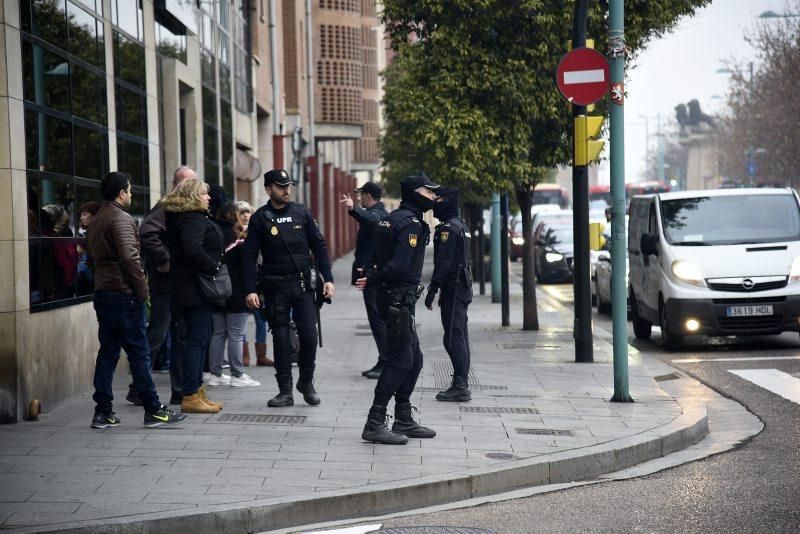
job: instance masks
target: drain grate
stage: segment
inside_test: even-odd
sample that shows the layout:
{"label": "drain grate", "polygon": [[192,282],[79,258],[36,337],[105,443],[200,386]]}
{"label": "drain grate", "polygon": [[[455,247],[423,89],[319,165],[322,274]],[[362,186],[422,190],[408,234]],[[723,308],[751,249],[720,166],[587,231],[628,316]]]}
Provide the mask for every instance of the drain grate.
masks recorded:
{"label": "drain grate", "polygon": [[516,433],[519,434],[530,435],[553,436],[565,436],[574,437],[575,433],[570,430],[542,429],[525,428],[516,428]]}
{"label": "drain grate", "polygon": [[508,388],[507,386],[491,385],[482,385],[482,384],[478,386],[482,391],[501,390],[507,390]]}
{"label": "drain grate", "polygon": [[539,410],[535,408],[511,407],[485,407],[465,406],[461,406],[459,410],[463,413],[492,414],[540,414]]}
{"label": "drain grate", "polygon": [[[449,361],[434,361],[434,370],[435,386],[443,390],[448,388],[452,382],[453,368],[451,362]],[[473,369],[470,369],[468,377],[468,384],[471,389],[480,390],[480,383],[475,374]]]}
{"label": "drain grate", "polygon": [[536,399],[541,397],[537,394],[491,394],[490,396],[494,398],[515,398]]}
{"label": "drain grate", "polygon": [[673,372],[665,375],[655,376],[654,379],[656,382],[660,382],[680,379],[682,377],[676,373]]}
{"label": "drain grate", "polygon": [[305,422],[306,416],[270,415],[246,414],[224,414],[216,418],[209,420],[209,422],[216,423],[236,423],[259,424],[295,424]]}

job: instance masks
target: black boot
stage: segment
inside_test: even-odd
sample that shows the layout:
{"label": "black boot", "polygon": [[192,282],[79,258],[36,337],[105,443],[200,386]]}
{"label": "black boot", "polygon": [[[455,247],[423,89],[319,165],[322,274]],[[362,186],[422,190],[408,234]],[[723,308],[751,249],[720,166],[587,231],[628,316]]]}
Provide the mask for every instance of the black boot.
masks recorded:
{"label": "black boot", "polygon": [[279,387],[279,393],[272,399],[268,401],[267,405],[270,407],[286,407],[293,406],[294,402],[292,392],[292,384],[293,380],[291,375],[284,377],[275,376]]}
{"label": "black boot", "polygon": [[173,390],[172,391],[170,399],[170,404],[173,405],[180,405],[182,402],[183,398],[183,394],[184,393]]}
{"label": "black boot", "polygon": [[371,373],[377,370],[379,372],[380,372],[381,366],[381,362],[379,359],[378,361],[374,366],[369,369],[362,371],[361,374],[362,376],[366,377]]}
{"label": "black boot", "polygon": [[373,405],[370,410],[366,424],[362,433],[362,440],[374,443],[393,445],[404,445],[408,442],[408,438],[404,435],[390,431],[386,423],[386,407]]}
{"label": "black boot", "polygon": [[381,361],[378,361],[375,366],[361,374],[367,378],[372,379],[378,379],[382,371],[383,365]]}
{"label": "black boot", "polygon": [[468,386],[468,382],[466,378],[462,377],[453,376],[453,382],[449,389],[437,393],[436,398],[437,400],[445,402],[466,402],[471,401],[471,393]]}
{"label": "black boot", "polygon": [[314,367],[306,368],[301,367],[299,370],[299,378],[296,387],[299,392],[301,392],[306,403],[313,406],[319,405],[321,401],[320,398],[316,392],[313,383],[313,379]]}
{"label": "black boot", "polygon": [[411,413],[412,407],[410,403],[405,403],[395,402],[395,421],[392,427],[392,432],[405,435],[410,438],[431,438],[435,436],[436,432],[429,428],[421,426],[414,420]]}

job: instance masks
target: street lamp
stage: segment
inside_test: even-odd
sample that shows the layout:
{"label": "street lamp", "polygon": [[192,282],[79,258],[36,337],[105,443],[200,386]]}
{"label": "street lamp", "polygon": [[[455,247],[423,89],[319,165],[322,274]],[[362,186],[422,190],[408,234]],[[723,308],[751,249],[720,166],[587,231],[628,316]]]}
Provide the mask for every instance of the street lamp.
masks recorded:
{"label": "street lamp", "polygon": [[786,18],[791,18],[800,17],[800,14],[786,13],[780,14],[770,10],[760,13],[759,18],[763,19]]}

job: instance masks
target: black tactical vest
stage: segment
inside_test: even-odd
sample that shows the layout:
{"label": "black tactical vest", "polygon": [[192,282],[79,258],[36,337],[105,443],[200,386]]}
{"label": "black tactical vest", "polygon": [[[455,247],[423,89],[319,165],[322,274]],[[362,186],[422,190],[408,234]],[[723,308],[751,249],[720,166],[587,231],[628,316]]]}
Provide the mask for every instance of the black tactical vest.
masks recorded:
{"label": "black tactical vest", "polygon": [[260,215],[263,221],[262,230],[265,234],[261,236],[262,248],[262,269],[265,274],[280,275],[296,273],[297,269],[295,262],[303,271],[312,267],[306,225],[306,209],[303,204],[291,203],[279,211],[267,207]]}

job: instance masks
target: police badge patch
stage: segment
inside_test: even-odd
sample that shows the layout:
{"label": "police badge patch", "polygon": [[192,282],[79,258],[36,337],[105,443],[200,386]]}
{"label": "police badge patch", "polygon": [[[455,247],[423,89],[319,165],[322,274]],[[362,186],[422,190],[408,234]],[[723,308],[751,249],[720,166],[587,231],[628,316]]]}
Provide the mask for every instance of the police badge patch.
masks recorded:
{"label": "police badge patch", "polygon": [[441,232],[441,240],[442,242],[446,242],[448,240],[449,236],[449,232]]}
{"label": "police badge patch", "polygon": [[271,235],[275,236],[278,235],[278,230],[276,226],[272,226],[271,230],[270,231]]}
{"label": "police badge patch", "polygon": [[417,234],[409,234],[408,237],[408,241],[410,246],[412,247],[416,247],[417,243],[417,238],[418,238]]}

